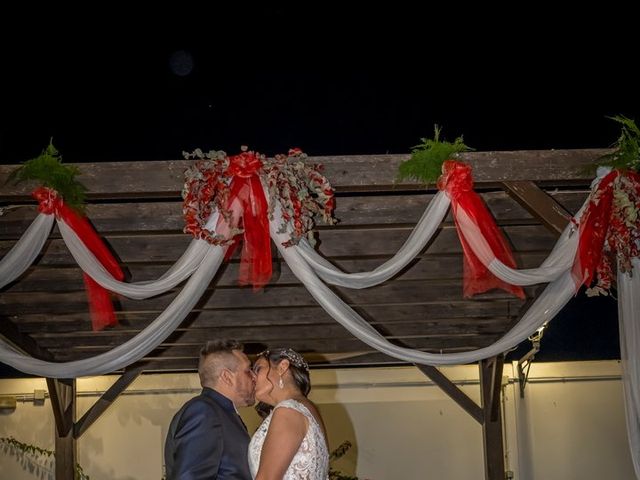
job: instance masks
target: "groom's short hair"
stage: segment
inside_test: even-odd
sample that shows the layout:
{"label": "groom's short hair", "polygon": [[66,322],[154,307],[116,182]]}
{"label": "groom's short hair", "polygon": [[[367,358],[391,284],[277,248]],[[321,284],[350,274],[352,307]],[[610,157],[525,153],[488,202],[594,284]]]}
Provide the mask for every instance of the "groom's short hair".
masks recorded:
{"label": "groom's short hair", "polygon": [[234,350],[243,351],[243,344],[234,339],[228,339],[224,340],[215,340],[209,341],[201,348],[198,369],[201,385],[206,383],[215,385],[221,373],[224,368],[234,371],[238,368],[238,359],[233,353]]}

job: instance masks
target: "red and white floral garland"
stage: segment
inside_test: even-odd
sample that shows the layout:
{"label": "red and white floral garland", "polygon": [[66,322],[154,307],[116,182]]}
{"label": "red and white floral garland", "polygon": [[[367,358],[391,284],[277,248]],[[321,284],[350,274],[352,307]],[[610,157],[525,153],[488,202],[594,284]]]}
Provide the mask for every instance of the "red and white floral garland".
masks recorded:
{"label": "red and white floral garland", "polygon": [[622,273],[632,273],[632,259],[640,257],[640,174],[631,170],[614,170],[604,177],[592,194],[580,226],[580,244],[573,271],[577,286],[584,284],[588,287],[587,295],[607,295],[611,288],[617,265]]}
{"label": "red and white floral garland", "polygon": [[[279,232],[288,232],[290,237],[285,246],[295,245],[306,235],[313,242],[311,232],[315,224],[314,217],[320,214],[325,224],[334,225],[333,209],[335,205],[334,192],[327,178],[322,175],[322,165],[304,163],[307,156],[299,149],[289,149],[288,155],[277,155],[272,160],[256,152],[244,150],[238,155],[228,156],[223,151],[213,151],[205,154],[200,150],[185,154],[185,158],[194,158],[198,161],[185,172],[185,183],[183,189],[183,214],[185,218],[184,232],[219,246],[231,245],[242,233],[244,238],[241,272],[241,283],[253,283],[254,287],[264,286],[271,274],[271,256],[267,221],[272,219],[277,204],[281,209],[284,222]],[[213,211],[218,211],[226,223],[228,231],[214,233],[205,225]],[[232,209],[234,202],[241,203],[243,210],[239,218],[235,218]],[[268,193],[268,203],[264,197],[263,185]],[[243,274],[242,267],[249,268],[248,273]]]}
{"label": "red and white floral garland", "polygon": [[[297,244],[300,239],[311,231],[315,225],[314,216],[320,214],[325,224],[332,225],[336,223],[333,213],[335,206],[334,191],[329,181],[322,173],[322,165],[305,163],[307,156],[299,148],[289,149],[288,155],[278,154],[272,160],[256,152],[244,151],[238,155],[229,157],[222,151],[213,151],[205,154],[200,150],[185,154],[185,157],[198,159],[197,163],[185,172],[186,178],[182,192],[183,202],[183,213],[186,224],[184,231],[215,245],[227,245],[233,241],[233,236],[228,238],[217,235],[206,229],[205,225],[213,210],[217,210],[228,220],[231,212],[228,207],[231,182],[235,176],[249,175],[256,173],[265,181],[269,194],[269,218],[271,218],[277,200],[281,206],[284,220],[290,222],[292,227],[290,245]],[[232,233],[239,234],[244,230],[238,228]]]}

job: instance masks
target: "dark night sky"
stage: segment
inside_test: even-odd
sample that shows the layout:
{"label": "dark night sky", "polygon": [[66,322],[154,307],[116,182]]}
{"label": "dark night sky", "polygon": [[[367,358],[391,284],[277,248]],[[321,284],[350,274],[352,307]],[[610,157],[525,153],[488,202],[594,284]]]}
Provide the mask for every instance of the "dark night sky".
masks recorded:
{"label": "dark night sky", "polygon": [[[462,134],[466,143],[477,150],[501,150],[608,147],[615,141],[619,128],[604,116],[623,114],[640,120],[640,100],[635,72],[637,42],[623,12],[582,12],[580,21],[557,14],[526,12],[498,24],[477,18],[470,22],[433,12],[370,10],[368,14],[318,11],[303,13],[281,7],[248,12],[240,6],[201,15],[170,11],[133,19],[122,11],[97,12],[68,28],[49,19],[28,22],[2,36],[0,108],[0,163],[17,163],[36,156],[52,136],[66,162],[179,159],[183,150],[218,149],[234,152],[243,144],[270,156],[296,145],[311,155],[402,153],[432,133],[434,123],[441,125],[446,140]],[[573,302],[563,311],[563,322],[554,321],[543,343],[542,359],[583,358],[612,358],[618,355],[615,304],[610,298]]]}
{"label": "dark night sky", "polygon": [[256,7],[237,5],[196,13],[173,9],[142,16],[116,10],[100,12],[76,22],[61,24],[43,14],[41,23],[30,17],[21,30],[3,31],[0,148],[0,163],[16,163],[35,156],[52,136],[68,162],[181,158],[181,151],[197,148],[234,151],[242,144],[272,156],[294,145],[313,155],[404,152],[433,131],[434,122],[442,126],[447,139],[463,134],[468,145],[480,150],[606,147],[615,140],[618,127],[604,117],[620,113],[640,118],[640,102],[634,77],[634,29],[625,29],[623,11],[610,18],[603,7],[591,15],[584,8],[579,22],[556,11],[552,17],[542,9],[498,22],[471,15],[466,21],[459,15],[387,7],[359,12]]}

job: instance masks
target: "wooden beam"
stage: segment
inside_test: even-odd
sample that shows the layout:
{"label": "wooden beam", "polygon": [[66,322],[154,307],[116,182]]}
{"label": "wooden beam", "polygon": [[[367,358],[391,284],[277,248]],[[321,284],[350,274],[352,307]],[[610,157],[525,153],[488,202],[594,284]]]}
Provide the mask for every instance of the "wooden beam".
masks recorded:
{"label": "wooden beam", "polygon": [[[183,344],[201,344],[203,338],[236,338],[242,341],[253,340],[257,337],[264,341],[286,340],[288,338],[350,338],[351,334],[335,321],[319,322],[314,325],[278,325],[259,327],[254,327],[250,339],[248,335],[247,326],[240,323],[236,326],[215,326],[203,328],[192,325],[178,327],[165,344],[173,341]],[[469,318],[453,321],[444,318],[438,326],[426,321],[385,322],[369,322],[387,338],[416,338],[429,337],[434,339],[453,336],[465,336],[502,334],[512,323],[515,317]],[[69,332],[50,332],[33,334],[34,338],[44,346],[70,346],[80,345],[84,347],[93,346],[107,346],[118,345],[140,333],[141,330],[122,327],[118,330],[108,330],[97,332],[89,330]]]}
{"label": "wooden beam", "polygon": [[504,480],[505,476],[504,456],[503,433],[500,397],[503,366],[503,355],[490,359],[479,361],[482,408],[485,420],[483,424],[483,438],[485,469],[485,480]]}
{"label": "wooden beam", "polygon": [[96,402],[83,416],[79,421],[74,424],[73,430],[73,437],[77,439],[112,405],[115,400],[143,371],[142,367],[125,371],[116,381]]}
{"label": "wooden beam", "polygon": [[[346,334],[340,338],[298,338],[288,337],[264,341],[259,332],[250,332],[237,339],[245,344],[263,344],[267,348],[272,348],[285,343],[292,348],[303,353],[310,351],[330,353],[341,353],[367,350],[367,345],[357,339]],[[427,336],[420,338],[409,337],[400,339],[404,347],[437,352],[448,352],[469,350],[488,346],[498,340],[503,335],[497,334],[490,335],[448,336],[440,338],[431,338]],[[165,344],[158,347],[143,358],[148,361],[154,359],[197,358],[202,345],[202,341],[181,344],[179,339],[170,338]],[[68,361],[83,358],[105,352],[113,347],[105,345],[97,346],[79,346],[75,344],[68,343],[52,349],[59,361]]]}
{"label": "wooden beam", "polygon": [[75,478],[75,466],[77,462],[77,445],[73,433],[73,427],[75,418],[76,402],[76,383],[75,379],[62,379],[62,380],[47,378],[47,383],[56,425],[55,448],[55,475],[56,480],[66,480]]}
{"label": "wooden beam", "polygon": [[484,414],[481,407],[480,407],[469,397],[463,392],[443,374],[436,368],[432,366],[415,364],[417,368],[437,385],[452,399],[478,422],[483,425],[484,419]]}
{"label": "wooden beam", "polygon": [[[468,316],[475,319],[496,317],[503,318],[513,318],[522,306],[522,300],[512,298],[487,302],[461,299],[457,301],[407,304],[376,305],[357,307],[362,316],[373,324],[378,319],[384,319],[385,323],[413,321],[422,321],[426,327],[457,322],[464,322]],[[183,325],[192,328],[206,328],[242,326],[246,328],[278,326],[327,324],[335,322],[322,307],[315,305],[293,308],[287,307],[251,310],[242,308],[215,309],[195,311],[188,315]],[[50,313],[42,313],[30,314],[23,312],[14,317],[23,332],[43,333],[72,332],[82,331],[91,332],[91,321],[86,312],[54,315]],[[157,317],[161,310],[116,311],[121,325],[118,329],[141,330]]]}
{"label": "wooden beam", "polygon": [[[394,225],[389,227],[379,226],[326,229],[319,233],[320,244],[318,250],[324,257],[350,259],[366,256],[370,258],[395,255],[413,232],[414,225]],[[191,237],[181,233],[155,234],[149,232],[130,235],[107,234],[102,237],[117,254],[122,263],[152,262],[157,263],[173,263],[180,258],[191,241]],[[551,250],[555,245],[554,239],[549,236],[545,227],[541,225],[509,225],[501,227],[516,251],[536,251]],[[455,254],[462,255],[462,250],[454,225],[443,225],[424,251],[431,255]],[[78,266],[62,239],[50,239],[47,244],[44,254],[38,262],[38,266]],[[0,255],[5,255],[15,244],[15,240],[0,240]]]}
{"label": "wooden beam", "polygon": [[[595,164],[596,160],[612,150],[604,149],[576,149],[572,150],[552,150],[489,152],[469,152],[461,154],[457,157],[472,165],[475,184],[527,179],[538,181],[548,181],[574,179],[589,181],[593,177],[586,172],[584,167]],[[184,171],[193,165],[193,161],[183,160],[165,161],[111,162],[78,164],[81,174],[78,178],[88,189],[90,198],[131,198],[143,196],[147,198],[179,198],[184,179]],[[401,184],[394,183],[399,165],[409,158],[408,154],[396,155],[368,155],[309,157],[309,163],[322,163],[325,168],[324,173],[338,191],[367,191],[384,190],[397,192],[401,189],[424,190],[424,185],[418,181],[405,181]],[[32,186],[23,184],[15,185],[4,185],[9,175],[18,165],[2,165],[0,169],[0,184],[4,184],[0,200],[14,197],[29,198]]]}
{"label": "wooden beam", "polygon": [[[184,227],[184,218],[182,212],[182,202],[177,200],[169,202],[145,202],[144,200],[118,203],[95,203],[87,205],[86,212],[95,228],[102,235],[126,232],[181,232]],[[435,194],[426,192],[385,195],[362,195],[340,196],[336,200],[335,216],[340,220],[339,227],[375,225],[416,224]],[[524,209],[504,190],[482,192],[481,196],[499,225],[530,220],[532,216]],[[34,201],[32,205],[26,205],[22,208],[7,211],[0,218],[0,239],[17,240],[33,221],[38,213]],[[548,193],[570,211],[576,212],[583,203],[590,191],[585,185],[584,189],[556,191]],[[54,228],[49,238],[60,238],[59,230]],[[443,221],[448,224],[452,223],[452,218],[450,214]],[[324,224],[318,223],[318,230],[322,229]]]}
{"label": "wooden beam", "polygon": [[5,316],[4,315],[0,317],[0,336],[2,336],[19,349],[31,356],[40,359],[50,361],[54,359],[53,355],[47,350],[39,346],[32,337],[19,331],[19,330],[15,323]]}
{"label": "wooden beam", "polygon": [[572,215],[566,210],[549,195],[538,187],[533,181],[512,181],[502,182],[509,196],[510,195],[533,216],[541,221],[541,223],[557,236],[559,236],[568,224]]}

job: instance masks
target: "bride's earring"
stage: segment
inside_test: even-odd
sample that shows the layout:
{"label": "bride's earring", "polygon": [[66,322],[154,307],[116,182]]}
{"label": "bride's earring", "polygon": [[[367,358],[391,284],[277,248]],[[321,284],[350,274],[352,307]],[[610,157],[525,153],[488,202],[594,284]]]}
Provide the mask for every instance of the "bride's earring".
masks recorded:
{"label": "bride's earring", "polygon": [[283,379],[281,374],[278,382],[278,386],[281,390],[282,389],[284,388],[284,384]]}

